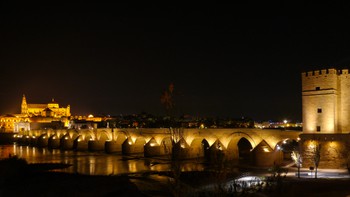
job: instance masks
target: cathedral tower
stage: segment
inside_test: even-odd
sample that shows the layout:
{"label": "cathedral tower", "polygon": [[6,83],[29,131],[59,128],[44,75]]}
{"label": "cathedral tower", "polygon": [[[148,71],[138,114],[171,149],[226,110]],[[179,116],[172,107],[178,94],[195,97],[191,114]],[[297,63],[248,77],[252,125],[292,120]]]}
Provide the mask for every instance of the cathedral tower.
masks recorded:
{"label": "cathedral tower", "polygon": [[25,95],[23,93],[21,108],[21,114],[28,114],[28,105],[27,104]]}

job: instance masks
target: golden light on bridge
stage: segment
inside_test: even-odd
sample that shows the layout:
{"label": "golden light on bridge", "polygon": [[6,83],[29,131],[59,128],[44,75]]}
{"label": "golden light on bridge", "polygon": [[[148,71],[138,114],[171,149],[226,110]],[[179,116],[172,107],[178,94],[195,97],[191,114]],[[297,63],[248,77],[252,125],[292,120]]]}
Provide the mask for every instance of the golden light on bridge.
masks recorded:
{"label": "golden light on bridge", "polygon": [[154,142],[152,142],[149,144],[151,147],[158,146],[158,144]]}
{"label": "golden light on bridge", "polygon": [[264,152],[270,152],[269,148],[265,146],[263,147],[262,147]]}

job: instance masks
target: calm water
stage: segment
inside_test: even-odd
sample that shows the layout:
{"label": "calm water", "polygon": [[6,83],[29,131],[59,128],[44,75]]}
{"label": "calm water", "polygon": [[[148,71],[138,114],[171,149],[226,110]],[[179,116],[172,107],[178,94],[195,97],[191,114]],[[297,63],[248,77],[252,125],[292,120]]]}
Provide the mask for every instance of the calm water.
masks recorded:
{"label": "calm water", "polygon": [[[61,163],[70,164],[73,166],[59,171],[92,175],[114,175],[128,173],[134,173],[154,171],[166,171],[170,170],[170,164],[168,158],[145,158],[141,155],[125,156],[120,153],[109,154],[101,152],[62,151],[58,149],[51,149],[14,145],[0,145],[0,159],[15,155],[21,158],[26,159],[28,163]],[[199,171],[204,170],[204,165],[198,160],[192,160],[183,165],[183,171],[192,171],[194,170]]]}

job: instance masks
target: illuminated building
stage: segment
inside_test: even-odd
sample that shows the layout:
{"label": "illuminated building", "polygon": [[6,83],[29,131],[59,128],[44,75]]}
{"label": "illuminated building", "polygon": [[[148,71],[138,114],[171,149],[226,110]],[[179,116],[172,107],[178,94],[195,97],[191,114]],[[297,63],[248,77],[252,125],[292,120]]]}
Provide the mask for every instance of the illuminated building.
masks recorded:
{"label": "illuminated building", "polygon": [[54,101],[54,98],[50,103],[44,104],[31,104],[27,103],[25,95],[23,95],[21,107],[21,114],[27,116],[31,117],[35,116],[54,117],[58,117],[56,118],[63,117],[67,117],[71,116],[70,109],[70,105],[69,105],[65,108],[60,107],[58,103]]}
{"label": "illuminated building", "polygon": [[327,69],[305,72],[302,73],[302,106],[303,128],[303,133],[344,133],[350,131],[350,104],[349,100],[350,96],[350,76],[347,69],[338,70],[331,68],[333,69]]}
{"label": "illuminated building", "polygon": [[69,105],[65,108],[60,107],[58,103],[53,100],[49,103],[45,104],[28,104],[26,98],[24,94],[22,98],[21,109],[21,114],[12,114],[4,115],[0,116],[0,127],[2,132],[11,132],[28,131],[34,129],[41,129],[50,128],[57,129],[67,127],[69,123],[69,119],[71,115],[70,111],[70,107]]}
{"label": "illuminated building", "polygon": [[306,72],[302,72],[302,106],[303,128],[303,134],[300,135],[300,144],[302,152],[303,166],[308,166],[315,167],[315,158],[318,158],[319,168],[343,169],[350,166],[350,137],[349,133],[350,129],[350,77],[348,69],[337,70],[333,68]]}

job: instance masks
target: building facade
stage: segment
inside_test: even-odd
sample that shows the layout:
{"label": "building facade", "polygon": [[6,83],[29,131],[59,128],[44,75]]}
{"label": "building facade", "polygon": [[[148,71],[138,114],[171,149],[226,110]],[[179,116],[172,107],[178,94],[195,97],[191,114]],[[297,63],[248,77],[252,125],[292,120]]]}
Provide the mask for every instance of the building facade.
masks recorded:
{"label": "building facade", "polygon": [[69,104],[66,108],[60,107],[58,103],[54,101],[54,98],[50,103],[44,104],[31,104],[27,103],[27,101],[25,95],[23,95],[22,100],[21,109],[21,113],[22,115],[31,117],[35,116],[54,117],[58,118],[71,116],[70,110],[70,106]]}
{"label": "building facade", "polygon": [[58,129],[68,127],[70,119],[71,114],[69,105],[65,108],[60,107],[58,103],[53,100],[49,103],[45,104],[28,104],[24,94],[22,98],[21,109],[21,113],[17,114],[9,114],[0,116],[0,132],[11,132],[28,131],[34,129],[40,129],[51,128]]}
{"label": "building facade", "polygon": [[303,133],[348,133],[350,130],[350,77],[348,69],[337,70],[333,68],[325,69],[313,71],[305,72],[302,73],[302,106],[303,128]]}

